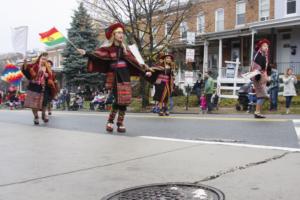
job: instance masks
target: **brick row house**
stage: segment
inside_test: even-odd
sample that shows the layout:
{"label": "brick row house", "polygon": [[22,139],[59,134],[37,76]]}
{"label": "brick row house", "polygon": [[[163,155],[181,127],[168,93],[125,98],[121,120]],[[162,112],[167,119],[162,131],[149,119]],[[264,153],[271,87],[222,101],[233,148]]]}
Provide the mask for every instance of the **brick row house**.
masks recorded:
{"label": "brick row house", "polygon": [[[283,72],[284,65],[293,65],[297,71],[299,60],[297,54],[297,48],[300,40],[299,35],[300,15],[300,4],[299,0],[228,0],[212,0],[199,2],[201,10],[197,16],[193,16],[197,20],[188,19],[187,25],[189,26],[187,30],[197,32],[197,37],[195,49],[198,51],[196,59],[196,66],[200,67],[203,71],[209,69],[216,72],[218,67],[224,67],[224,61],[239,58],[242,67],[248,68],[251,62],[255,42],[261,38],[268,38],[272,43],[270,48],[271,62],[277,64],[279,69]],[[193,8],[197,10],[197,5]]]}
{"label": "brick row house", "polygon": [[[177,57],[185,58],[185,47],[194,48],[196,52],[194,69],[199,70],[202,72],[209,70],[213,71],[216,77],[219,72],[218,67],[224,67],[224,61],[233,61],[237,58],[239,58],[242,67],[249,68],[251,60],[252,38],[253,34],[250,25],[261,21],[268,21],[274,18],[274,0],[209,0],[199,1],[192,8],[193,15],[189,16],[182,24],[179,31],[187,31],[196,32],[196,42],[194,46],[189,46],[185,45],[184,37],[174,45],[173,50],[178,55]],[[254,41],[262,37],[268,37],[264,34],[256,35]],[[184,67],[185,60],[183,59],[177,62]],[[182,33],[179,35],[187,35]]]}
{"label": "brick row house", "polygon": [[300,75],[300,54],[299,50],[300,46],[300,0],[275,0],[275,5],[274,18],[271,20],[254,23],[250,25],[253,35],[259,35],[264,34],[268,36],[271,40],[273,44],[272,58],[272,62],[276,64],[278,69],[280,73],[284,73],[285,69],[291,66],[297,74]]}
{"label": "brick row house", "polygon": [[[196,0],[190,11],[191,14],[181,23],[178,31],[179,39],[171,44],[171,50],[175,53],[177,64],[182,71],[188,68],[185,62],[185,56],[186,48],[195,48],[195,61],[193,65],[193,70],[198,72],[193,76],[197,79],[197,73],[201,73],[209,70],[213,72],[215,78],[224,78],[228,75],[225,61],[235,61],[238,57],[240,64],[238,71],[238,78],[240,83],[244,83],[248,80],[241,78],[241,74],[248,71],[251,64],[254,46],[257,41],[262,38],[266,38],[271,41],[270,52],[270,62],[276,64],[280,72],[283,73],[287,67],[293,67],[297,74],[300,74],[300,67],[299,48],[297,52],[300,41],[300,0],[200,0]],[[186,40],[187,32],[196,32],[196,40],[195,45],[187,45]],[[179,73],[179,81],[184,82],[184,78],[182,78],[182,73]]]}
{"label": "brick row house", "polygon": [[[193,5],[188,11],[189,15],[178,27],[176,34],[176,40],[169,44],[170,51],[174,53],[176,58],[176,63],[180,70],[177,76],[177,83],[184,85],[184,78],[183,74],[184,70],[190,69],[186,64],[185,60],[186,48],[191,48],[195,49],[195,62],[193,63],[194,81],[198,78],[198,74],[209,70],[213,72],[213,78],[227,77],[228,71],[225,61],[235,61],[238,57],[240,64],[238,74],[240,75],[249,70],[256,41],[262,38],[268,38],[272,43],[270,50],[270,55],[271,63],[275,63],[282,74],[287,67],[293,67],[297,74],[300,74],[300,59],[299,55],[300,49],[300,0],[193,0]],[[157,32],[156,37],[159,39],[167,34],[172,18],[170,18],[170,22],[166,22],[159,30],[155,27],[151,27],[153,32]],[[196,32],[196,40],[194,45],[188,45],[186,40],[188,32]],[[172,13],[160,13],[160,15],[171,15]],[[241,83],[245,82],[245,79],[239,78]],[[101,32],[100,39],[104,37],[102,30]]]}

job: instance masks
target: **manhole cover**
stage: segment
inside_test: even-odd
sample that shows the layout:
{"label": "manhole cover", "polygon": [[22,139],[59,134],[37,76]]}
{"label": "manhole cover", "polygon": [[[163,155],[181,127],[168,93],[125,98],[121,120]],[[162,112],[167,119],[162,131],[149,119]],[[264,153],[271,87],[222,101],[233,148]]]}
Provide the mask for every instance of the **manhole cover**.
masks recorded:
{"label": "manhole cover", "polygon": [[225,200],[225,196],[220,190],[207,186],[198,184],[180,183],[166,183],[162,184],[156,184],[139,186],[139,187],[130,188],[116,192],[105,197],[101,200]]}

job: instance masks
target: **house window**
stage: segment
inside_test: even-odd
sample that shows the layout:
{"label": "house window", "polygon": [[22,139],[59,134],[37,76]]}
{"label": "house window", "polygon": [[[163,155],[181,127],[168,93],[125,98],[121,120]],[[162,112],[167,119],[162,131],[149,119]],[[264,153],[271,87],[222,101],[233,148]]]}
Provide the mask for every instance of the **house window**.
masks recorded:
{"label": "house window", "polygon": [[182,39],[186,39],[187,37],[187,33],[188,29],[187,22],[181,22],[180,27],[180,38]]}
{"label": "house window", "polygon": [[296,0],[287,0],[287,10],[286,10],[288,15],[291,14],[295,14],[296,12]]}
{"label": "house window", "polygon": [[158,31],[158,29],[155,25],[153,28],[152,26],[152,32],[153,40],[153,44],[156,45],[157,43],[156,39]]}
{"label": "house window", "polygon": [[236,3],[236,25],[246,24],[245,23],[245,15],[246,7],[246,3],[242,1],[240,1]]}
{"label": "house window", "polygon": [[225,30],[224,29],[224,9],[218,9],[217,11],[216,9],[215,16],[215,30],[216,32],[221,31]]}
{"label": "house window", "polygon": [[171,34],[171,32],[172,22],[166,22],[165,27],[165,36],[170,36]]}
{"label": "house window", "polygon": [[282,35],[282,40],[290,40],[291,38],[291,34],[289,33],[285,33],[283,34]]}
{"label": "house window", "polygon": [[205,16],[203,14],[199,14],[197,17],[197,32],[200,33],[204,33],[205,31]]}
{"label": "house window", "polygon": [[269,19],[270,9],[270,0],[260,0],[259,3],[260,3],[259,6],[259,17],[260,21],[264,21]]}
{"label": "house window", "polygon": [[143,38],[144,32],[140,30],[139,30],[138,34],[140,35],[138,35],[141,45],[143,46],[145,44],[144,37]]}

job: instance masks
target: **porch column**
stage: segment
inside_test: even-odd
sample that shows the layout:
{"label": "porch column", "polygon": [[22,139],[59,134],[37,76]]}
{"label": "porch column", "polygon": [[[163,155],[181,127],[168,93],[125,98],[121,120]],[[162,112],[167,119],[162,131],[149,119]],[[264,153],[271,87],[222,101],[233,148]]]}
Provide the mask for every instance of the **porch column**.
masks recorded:
{"label": "porch column", "polygon": [[218,77],[221,78],[222,76],[222,66],[223,62],[222,64],[223,59],[223,55],[222,52],[223,54],[222,49],[222,39],[219,39],[219,54],[218,69]]}
{"label": "porch column", "polygon": [[251,69],[251,67],[253,58],[254,54],[253,56],[254,52],[254,42],[256,30],[252,30],[251,46],[251,48],[250,63],[249,61],[250,65],[250,67],[249,72]]}
{"label": "porch column", "polygon": [[244,67],[244,38],[245,37],[241,36],[240,41],[241,45],[240,54],[241,56],[240,57],[241,67]]}
{"label": "porch column", "polygon": [[272,28],[271,31],[271,44],[274,45],[272,48],[268,48],[270,49],[270,54],[271,54],[269,59],[270,63],[274,64],[275,62],[276,64],[275,57],[275,52],[276,48],[275,47],[276,43],[275,38],[276,35],[275,28]]}
{"label": "porch column", "polygon": [[205,40],[204,43],[204,49],[203,64],[203,76],[206,71],[207,73],[208,67],[208,46],[209,44],[207,40]]}

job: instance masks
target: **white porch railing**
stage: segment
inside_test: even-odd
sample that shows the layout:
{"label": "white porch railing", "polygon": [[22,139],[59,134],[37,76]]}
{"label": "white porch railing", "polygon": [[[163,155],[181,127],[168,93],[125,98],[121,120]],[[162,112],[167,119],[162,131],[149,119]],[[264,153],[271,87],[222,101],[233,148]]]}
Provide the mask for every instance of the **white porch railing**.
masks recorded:
{"label": "white porch railing", "polygon": [[226,65],[226,67],[222,67],[222,69],[220,69],[220,73],[217,79],[217,92],[221,99],[222,98],[232,98],[237,99],[238,97],[237,91],[239,90],[241,86],[250,81],[249,79],[246,79],[241,76],[242,74],[247,72],[249,68],[250,67],[245,67],[241,68],[239,67],[240,63],[238,58],[235,62],[233,61],[225,61]]}

